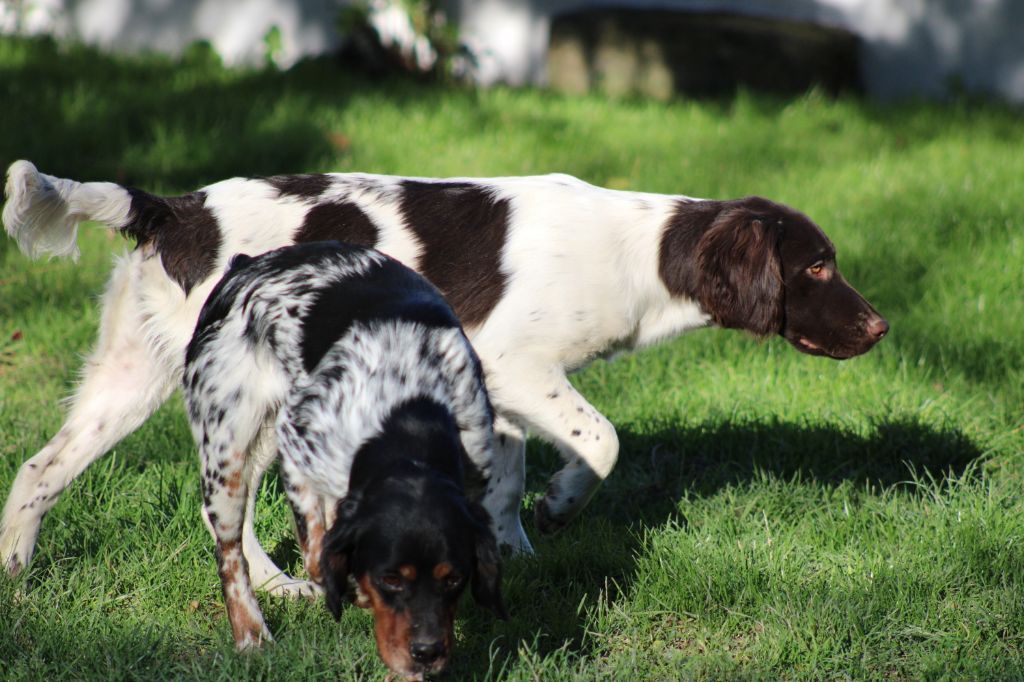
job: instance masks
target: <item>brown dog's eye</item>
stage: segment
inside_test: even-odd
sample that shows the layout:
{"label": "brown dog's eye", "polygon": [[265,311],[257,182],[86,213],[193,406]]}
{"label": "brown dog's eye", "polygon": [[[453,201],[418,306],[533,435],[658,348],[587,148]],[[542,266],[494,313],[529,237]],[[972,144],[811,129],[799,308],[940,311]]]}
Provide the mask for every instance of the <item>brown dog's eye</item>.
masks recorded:
{"label": "brown dog's eye", "polygon": [[825,271],[824,263],[819,262],[809,267],[808,272],[815,277],[822,277]]}

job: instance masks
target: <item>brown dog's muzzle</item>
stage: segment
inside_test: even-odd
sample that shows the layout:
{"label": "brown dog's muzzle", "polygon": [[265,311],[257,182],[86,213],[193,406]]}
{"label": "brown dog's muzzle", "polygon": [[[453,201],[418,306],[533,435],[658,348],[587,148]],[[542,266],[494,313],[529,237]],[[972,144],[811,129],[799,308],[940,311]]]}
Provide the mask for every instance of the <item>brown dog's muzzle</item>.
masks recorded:
{"label": "brown dog's muzzle", "polygon": [[847,283],[837,272],[828,284],[791,291],[786,303],[786,320],[782,334],[794,347],[807,354],[824,356],[839,360],[848,359],[866,353],[888,334],[890,325],[859,292]]}

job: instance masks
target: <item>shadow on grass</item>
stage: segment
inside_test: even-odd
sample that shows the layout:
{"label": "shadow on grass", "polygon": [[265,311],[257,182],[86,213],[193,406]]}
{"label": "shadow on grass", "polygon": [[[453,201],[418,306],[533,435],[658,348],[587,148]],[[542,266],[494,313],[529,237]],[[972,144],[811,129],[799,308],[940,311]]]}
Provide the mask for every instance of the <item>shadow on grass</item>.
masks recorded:
{"label": "shadow on grass", "polygon": [[[913,419],[875,422],[867,435],[829,425],[807,425],[776,421],[725,422],[691,427],[633,430],[628,425],[619,431],[623,449],[615,475],[633,484],[633,494],[662,492],[678,500],[686,492],[710,496],[724,486],[742,484],[758,478],[762,472],[784,479],[797,478],[829,485],[849,480],[860,486],[894,487],[910,491],[917,487],[908,483],[914,475],[941,479],[949,476],[960,477],[982,452],[967,435],[954,426],[942,429]],[[635,510],[625,507],[623,514]]]}
{"label": "shadow on grass", "polygon": [[118,60],[83,47],[58,48],[48,40],[23,41],[16,45],[26,53],[20,64],[0,69],[0,89],[6,102],[5,115],[10,130],[20,131],[0,142],[0,159],[29,158],[46,173],[83,180],[112,180],[123,184],[186,187],[226,174],[267,172],[273,168],[313,166],[328,151],[328,140],[303,116],[299,106],[284,115],[272,116],[274,98],[297,78],[270,71],[221,77],[214,65],[177,63],[167,60]]}
{"label": "shadow on grass", "polygon": [[[462,607],[464,641],[454,660],[449,680],[469,678],[513,663],[521,646],[532,645],[542,657],[562,648],[574,655],[588,655],[594,647],[587,635],[586,613],[600,601],[613,602],[630,591],[643,535],[672,521],[686,523],[680,499],[713,496],[725,487],[750,485],[766,477],[831,486],[852,482],[867,495],[887,489],[910,495],[924,494],[913,479],[962,478],[983,452],[957,428],[938,429],[913,419],[877,423],[869,434],[858,434],[831,426],[812,426],[780,422],[723,423],[685,427],[637,428],[628,424],[619,429],[621,452],[618,466],[594,500],[572,526],[555,538],[539,538],[531,523],[526,524],[538,552],[537,557],[512,560],[507,567],[505,589],[512,620],[507,623],[495,622],[479,609]],[[528,496],[544,489],[547,473],[557,468],[557,456],[549,446],[532,441],[528,461]]]}
{"label": "shadow on grass", "polygon": [[184,191],[235,175],[254,176],[323,169],[347,153],[343,132],[328,130],[316,114],[325,107],[337,115],[352,99],[370,92],[393,103],[441,102],[451,89],[397,78],[372,78],[332,56],[306,60],[287,70],[226,70],[208,49],[192,48],[180,61],[154,55],[143,58],[116,58],[84,46],[57,46],[51,39],[6,39],[0,40],[0,97],[4,102],[5,129],[10,133],[0,140],[0,161],[5,165],[18,158],[28,158],[46,173],[81,180],[107,180],[155,191],[166,189]]}
{"label": "shadow on grass", "polygon": [[[527,645],[543,658],[561,650],[571,657],[595,654],[595,641],[588,636],[588,615],[600,603],[615,603],[632,590],[645,533],[661,528],[670,521],[686,524],[684,499],[711,498],[726,487],[756,485],[766,477],[822,486],[836,486],[851,482],[869,496],[884,488],[908,495],[925,494],[910,480],[917,478],[962,478],[983,454],[965,433],[955,428],[937,428],[913,419],[879,422],[864,432],[854,432],[830,425],[811,425],[778,421],[710,422],[696,425],[624,424],[619,430],[622,456],[615,471],[579,519],[557,537],[539,537],[529,520],[526,525],[538,552],[535,557],[511,559],[506,565],[504,591],[512,620],[503,623],[475,605],[467,594],[459,613],[460,642],[445,680],[480,678],[517,664],[520,649]],[[548,474],[558,466],[557,454],[544,443],[530,441],[527,493],[532,497],[544,489]],[[91,636],[78,649],[87,662],[93,657],[92,646],[119,661],[133,656],[140,642]],[[171,651],[174,647],[160,646],[185,678],[211,660],[210,651]],[[279,614],[285,605],[272,600],[265,610],[271,629],[289,639],[303,636],[287,630],[304,627]],[[295,573],[299,567],[296,547],[285,540],[272,551],[280,566]],[[32,659],[19,662],[48,669],[60,661],[59,651],[35,648]],[[183,497],[198,494],[174,488],[160,494],[158,507],[180,509]],[[94,535],[72,552],[81,556],[102,554],[104,543]],[[99,506],[106,504],[100,492],[117,490],[111,481],[97,479],[98,493],[88,496]],[[44,553],[33,567],[32,573],[45,576],[50,570]],[[282,494],[276,472],[267,480],[273,491]],[[158,657],[140,661],[143,670],[156,665]],[[323,611],[322,602],[307,606]],[[367,622],[365,636],[372,636]],[[228,668],[242,663],[228,661]]]}

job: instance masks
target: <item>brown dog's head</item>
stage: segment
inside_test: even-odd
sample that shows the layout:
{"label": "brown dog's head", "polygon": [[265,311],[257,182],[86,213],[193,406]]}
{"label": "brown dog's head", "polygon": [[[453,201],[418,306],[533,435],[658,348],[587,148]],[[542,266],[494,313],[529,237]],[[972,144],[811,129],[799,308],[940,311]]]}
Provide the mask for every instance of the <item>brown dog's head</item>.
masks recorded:
{"label": "brown dog's head", "polygon": [[847,283],[837,269],[835,249],[823,232],[804,215],[790,208],[756,196],[732,201],[697,201],[681,203],[661,238],[660,276],[671,293],[694,299],[716,324],[723,327],[743,329],[761,337],[778,333],[802,352],[844,360],[867,352],[888,332],[889,325],[857,291]]}
{"label": "brown dog's head", "polygon": [[391,670],[412,681],[443,670],[452,650],[454,620],[457,602],[468,584],[476,600],[502,618],[507,618],[500,591],[501,563],[487,513],[478,505],[467,502],[460,489],[450,481],[428,473],[393,476],[380,485],[350,495],[338,505],[337,521],[326,537],[321,564],[327,607],[337,619],[346,601],[354,598],[356,605],[373,610],[377,645],[381,658]]}

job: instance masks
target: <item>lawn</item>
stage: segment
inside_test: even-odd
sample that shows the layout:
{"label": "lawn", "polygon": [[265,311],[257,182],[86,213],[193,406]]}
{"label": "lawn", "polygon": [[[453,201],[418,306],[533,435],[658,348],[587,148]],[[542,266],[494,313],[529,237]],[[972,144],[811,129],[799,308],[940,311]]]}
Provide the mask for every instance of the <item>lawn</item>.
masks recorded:
{"label": "lawn", "polygon": [[[572,380],[618,427],[622,448],[618,467],[576,524],[556,537],[538,537],[530,513],[558,459],[549,447],[531,440],[524,517],[538,555],[507,562],[505,588],[512,620],[498,622],[466,600],[461,611],[457,651],[448,679],[1002,679],[1024,676],[1024,119],[1021,111],[988,102],[878,104],[811,94],[788,100],[743,93],[724,101],[616,101],[501,89],[483,92],[361,76],[330,59],[305,63],[288,72],[224,70],[201,49],[177,63],[160,57],[113,59],[82,48],[58,49],[48,42],[0,40],[0,164],[27,157],[47,173],[84,180],[115,180],[153,191],[178,192],[233,175],[330,170],[429,175],[497,175],[564,172],[610,187],[720,198],[759,194],[796,206],[821,224],[836,244],[843,272],[893,324],[890,336],[865,357],[841,363],[800,355],[779,338],[760,343],[737,332],[705,330],[609,363],[598,361]],[[209,537],[199,518],[198,465],[178,395],[78,480],[44,521],[36,560],[16,581],[0,579],[0,677],[7,679],[381,679],[386,671],[376,657],[369,614],[348,608],[339,627],[321,604],[260,597],[277,643],[247,657],[233,653]],[[80,262],[28,261],[9,239],[0,240],[0,489],[7,490],[19,466],[61,426],[62,406],[98,327],[96,299],[124,242],[99,229],[85,228]],[[274,476],[262,488],[258,530],[272,556],[296,571],[299,563],[284,494]]]}

